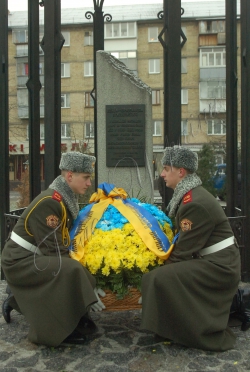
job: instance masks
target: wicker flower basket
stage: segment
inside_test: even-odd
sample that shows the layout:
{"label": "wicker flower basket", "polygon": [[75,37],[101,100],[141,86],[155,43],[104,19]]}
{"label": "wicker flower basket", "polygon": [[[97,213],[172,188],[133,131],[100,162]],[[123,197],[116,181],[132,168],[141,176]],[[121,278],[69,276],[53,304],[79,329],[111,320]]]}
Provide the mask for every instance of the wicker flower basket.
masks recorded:
{"label": "wicker flower basket", "polygon": [[107,308],[103,311],[123,311],[130,310],[141,309],[141,304],[138,303],[139,298],[141,297],[141,293],[135,288],[131,288],[128,295],[127,295],[122,299],[117,299],[116,294],[109,290],[105,290],[106,296],[101,298],[102,301],[106,307]]}

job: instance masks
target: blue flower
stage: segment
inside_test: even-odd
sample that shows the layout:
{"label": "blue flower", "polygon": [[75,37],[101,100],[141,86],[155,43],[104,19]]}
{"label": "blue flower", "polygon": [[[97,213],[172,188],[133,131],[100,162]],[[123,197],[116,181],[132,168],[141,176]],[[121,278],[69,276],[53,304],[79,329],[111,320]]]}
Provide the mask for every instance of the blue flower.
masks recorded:
{"label": "blue flower", "polygon": [[[102,229],[104,231],[109,231],[113,229],[117,228],[121,229],[125,224],[129,222],[116,208],[111,205],[109,205],[101,218],[96,225],[97,230],[98,229]],[[172,223],[170,219],[165,215],[165,213],[160,210],[155,206],[151,204],[145,203],[140,202],[139,200],[135,198],[130,198],[132,199],[128,199],[144,208],[153,215],[162,226],[167,222],[171,227],[172,229]]]}

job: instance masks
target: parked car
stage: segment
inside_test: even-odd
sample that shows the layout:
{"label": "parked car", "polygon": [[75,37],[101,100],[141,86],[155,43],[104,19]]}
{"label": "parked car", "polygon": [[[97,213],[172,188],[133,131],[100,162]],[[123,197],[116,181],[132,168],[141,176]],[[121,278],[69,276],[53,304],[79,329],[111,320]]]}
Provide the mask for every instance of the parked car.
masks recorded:
{"label": "parked car", "polygon": [[[220,164],[216,165],[216,170],[213,179],[214,183],[214,187],[217,191],[217,195],[221,200],[225,200],[226,194],[226,164]],[[237,180],[237,207],[241,208],[241,164],[239,161],[238,165]]]}
{"label": "parked car", "polygon": [[213,178],[214,182],[214,187],[217,191],[220,194],[225,186],[226,178],[226,164],[219,164],[217,165],[216,166],[216,170]]}

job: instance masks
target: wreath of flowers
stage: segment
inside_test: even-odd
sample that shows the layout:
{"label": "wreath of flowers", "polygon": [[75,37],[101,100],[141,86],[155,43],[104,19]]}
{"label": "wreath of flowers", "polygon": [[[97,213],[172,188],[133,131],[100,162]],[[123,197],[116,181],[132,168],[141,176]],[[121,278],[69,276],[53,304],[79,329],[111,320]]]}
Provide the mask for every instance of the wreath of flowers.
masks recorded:
{"label": "wreath of flowers", "polygon": [[[158,266],[162,265],[164,261],[149,250],[129,221],[113,206],[109,205],[96,225],[91,237],[84,246],[84,256],[79,262],[84,266],[95,276],[97,282],[97,286],[104,290],[108,289],[117,294],[117,297],[121,299],[129,292],[130,287],[136,287],[140,292],[141,286],[141,279],[142,275]],[[141,202],[137,199],[131,197],[131,201],[146,209],[151,215],[155,217],[163,232],[167,235],[169,242],[173,241],[172,223],[170,219],[160,210],[155,206],[151,204]]]}

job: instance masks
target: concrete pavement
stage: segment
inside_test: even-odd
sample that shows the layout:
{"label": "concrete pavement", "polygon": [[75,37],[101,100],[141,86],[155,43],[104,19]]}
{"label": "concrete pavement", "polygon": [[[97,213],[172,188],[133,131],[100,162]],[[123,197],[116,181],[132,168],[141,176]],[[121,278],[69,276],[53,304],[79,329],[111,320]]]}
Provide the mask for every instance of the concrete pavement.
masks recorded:
{"label": "concrete pavement", "polygon": [[[99,328],[98,333],[89,337],[85,345],[75,345],[63,344],[55,348],[32,344],[27,339],[28,325],[23,316],[14,311],[11,313],[12,319],[11,324],[6,324],[1,313],[0,318],[0,372],[38,372],[42,371],[51,372],[57,371],[62,372],[133,372],[137,371],[144,372],[222,372],[241,372],[250,371],[250,331],[242,332],[239,327],[232,327],[237,336],[235,349],[225,352],[207,352],[200,350],[188,348],[176,344],[166,343],[155,344],[153,334],[139,329],[140,321],[140,310],[135,311],[94,313],[93,317]],[[0,280],[0,305],[6,296],[5,292],[6,282]]]}
{"label": "concrete pavement", "polygon": [[[75,345],[63,344],[56,348],[32,344],[27,339],[28,325],[23,316],[14,311],[11,313],[12,319],[11,324],[6,324],[0,311],[0,372],[39,372],[43,371],[50,372],[137,372],[176,372],[243,372],[250,371],[250,330],[242,332],[239,327],[232,327],[237,337],[235,349],[225,352],[209,352],[185,347],[171,343],[162,343],[154,344],[154,334],[139,329],[141,315],[139,309],[134,311],[93,313],[93,318],[97,324],[99,329],[98,333],[89,337],[85,345]],[[6,281],[0,281],[0,306],[6,297],[5,291]],[[16,200],[17,195],[13,195],[13,205]]]}

